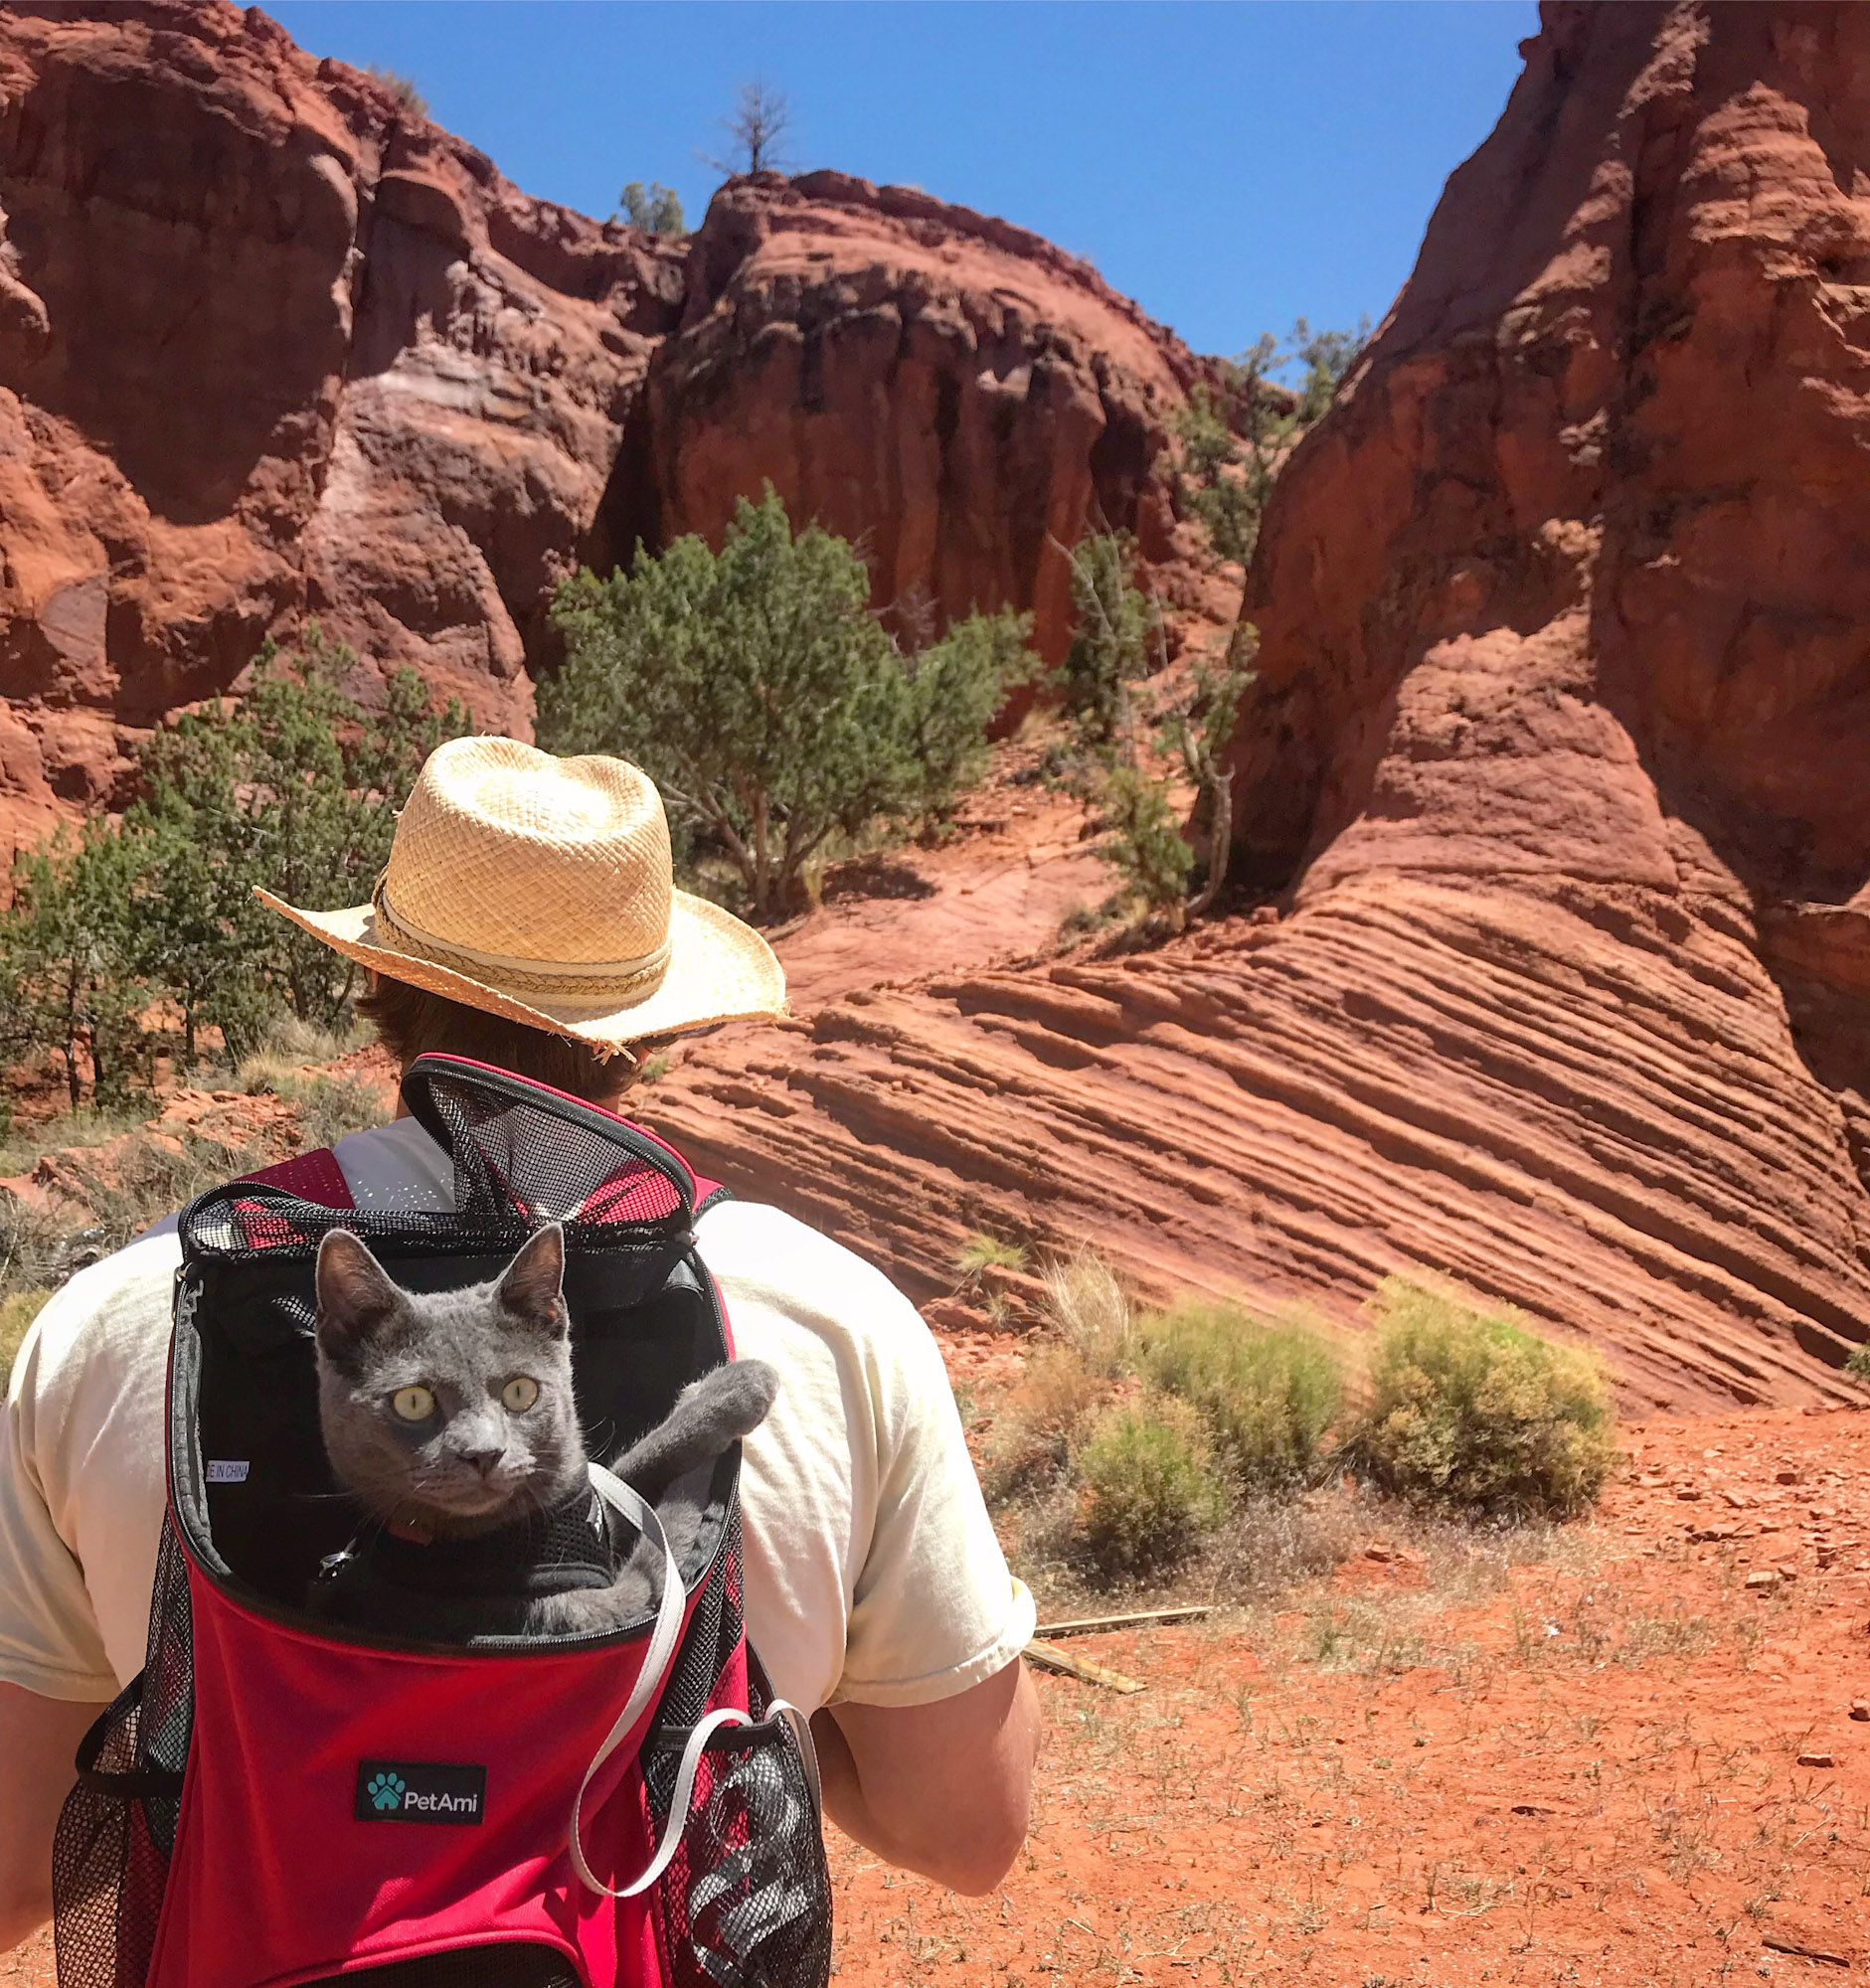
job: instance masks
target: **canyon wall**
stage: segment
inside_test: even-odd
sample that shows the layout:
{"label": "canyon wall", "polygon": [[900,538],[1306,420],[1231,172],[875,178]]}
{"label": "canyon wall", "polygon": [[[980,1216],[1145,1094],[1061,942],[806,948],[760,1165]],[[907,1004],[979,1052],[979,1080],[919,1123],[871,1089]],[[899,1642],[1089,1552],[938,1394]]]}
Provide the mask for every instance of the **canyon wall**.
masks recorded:
{"label": "canyon wall", "polygon": [[369,77],[302,52],[262,12],[213,0],[0,6],[0,861],[55,820],[122,804],[137,735],[174,707],[235,685],[267,636],[289,641],[309,616],[356,648],[369,674],[407,661],[497,729],[528,733],[533,666],[554,654],[546,610],[554,583],[583,559],[603,565],[685,529],[720,535],[737,497],[770,480],[795,512],[867,540],[879,603],[1033,607],[1048,655],[1064,648],[1064,555],[1089,517],[1137,530],[1161,558],[1174,522],[1154,465],[1196,360],[1084,265],[1007,224],[836,174],[731,182],[694,238],[675,243],[536,200]]}
{"label": "canyon wall", "polygon": [[1412,1265],[1442,1270],[1604,1348],[1636,1401],[1821,1398],[1870,1328],[1870,814],[1863,793],[1870,690],[1870,11],[1851,6],[1551,5],[1496,133],[1449,181],[1414,274],[1325,420],[1303,439],[1275,489],[1244,605],[1262,640],[1235,751],[1241,878],[1263,906],[1140,960],[1057,964],[883,991],[818,1011],[786,1037],[698,1056],[665,1119],[730,1177],[809,1205],[930,1294],[950,1286],[953,1242],[972,1227],[1055,1245],[1090,1240],[1155,1291],[1180,1283],[1318,1302],[1347,1322],[1379,1276]]}

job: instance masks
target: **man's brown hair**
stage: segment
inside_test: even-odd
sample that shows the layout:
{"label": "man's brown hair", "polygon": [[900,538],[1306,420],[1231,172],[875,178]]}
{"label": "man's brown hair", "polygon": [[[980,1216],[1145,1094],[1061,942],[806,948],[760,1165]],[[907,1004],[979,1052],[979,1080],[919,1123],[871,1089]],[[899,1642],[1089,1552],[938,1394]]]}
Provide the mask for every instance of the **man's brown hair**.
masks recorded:
{"label": "man's brown hair", "polygon": [[608,1107],[631,1085],[640,1060],[658,1046],[647,1041],[606,1059],[597,1047],[487,1012],[382,975],[356,1001],[357,1010],[373,1027],[401,1069],[425,1053],[446,1053],[488,1064]]}

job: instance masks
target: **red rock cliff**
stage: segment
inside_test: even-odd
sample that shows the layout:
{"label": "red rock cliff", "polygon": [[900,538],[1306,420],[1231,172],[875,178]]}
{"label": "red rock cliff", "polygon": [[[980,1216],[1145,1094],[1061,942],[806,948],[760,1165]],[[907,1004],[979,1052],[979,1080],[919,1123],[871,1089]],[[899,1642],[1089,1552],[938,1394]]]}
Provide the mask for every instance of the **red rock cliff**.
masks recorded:
{"label": "red rock cliff", "polygon": [[1245,605],[1264,638],[1238,750],[1242,862],[1285,911],[1275,923],[1227,922],[1147,960],[972,976],[824,1009],[786,1038],[685,1072],[668,1122],[757,1186],[797,1198],[933,1292],[964,1230],[1095,1242],[1159,1290],[1179,1281],[1318,1299],[1347,1315],[1381,1273],[1415,1263],[1445,1270],[1605,1347],[1634,1396],[1662,1402],[1821,1395],[1869,1328],[1870,825],[1862,777],[1870,715],[1870,10],[1851,6],[1551,6],[1497,132],[1450,181],[1412,278],[1328,419],[1302,442],[1275,494]]}
{"label": "red rock cliff", "polygon": [[834,174],[730,185],[693,241],[675,245],[523,196],[475,153],[351,69],[304,54],[262,13],[214,0],[110,0],[110,4],[0,6],[0,860],[54,819],[121,801],[134,734],[168,709],[233,684],[262,642],[315,615],[375,667],[409,661],[495,726],[525,732],[552,584],[581,558],[604,561],[685,528],[719,532],[737,495],[771,479],[792,506],[876,547],[878,599],[1035,606],[1048,649],[1063,647],[1063,565],[1046,534],[1069,543],[1096,512],[1167,551],[1168,504],[1150,469],[1195,361],[1085,267],[1006,224]]}
{"label": "red rock cliff", "polygon": [[1056,662],[1069,641],[1069,552],[1090,519],[1137,531],[1150,557],[1166,556],[1173,519],[1153,466],[1168,440],[1165,421],[1197,374],[1191,355],[1087,267],[1031,234],[906,188],[879,188],[822,171],[792,181],[741,181],[717,197],[694,247],[682,328],[659,355],[650,386],[661,531],[719,534],[740,495],[769,479],[793,509],[869,546],[881,600],[927,599],[953,616],[980,602],[1010,601],[1034,610],[1038,648]]}

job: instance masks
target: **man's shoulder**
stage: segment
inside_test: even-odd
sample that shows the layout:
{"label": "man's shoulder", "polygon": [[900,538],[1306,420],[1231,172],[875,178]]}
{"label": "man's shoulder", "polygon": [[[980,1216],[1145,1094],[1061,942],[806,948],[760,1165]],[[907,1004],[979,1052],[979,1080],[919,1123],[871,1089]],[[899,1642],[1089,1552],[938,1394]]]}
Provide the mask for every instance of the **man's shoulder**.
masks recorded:
{"label": "man's shoulder", "polygon": [[696,1234],[701,1255],[718,1281],[766,1291],[806,1305],[840,1309],[848,1302],[873,1303],[883,1301],[914,1310],[882,1271],[852,1249],[772,1205],[728,1199],[708,1210],[697,1223]]}
{"label": "man's shoulder", "polygon": [[174,1223],[166,1223],[108,1256],[75,1273],[47,1302],[31,1328],[31,1361],[23,1353],[12,1380],[19,1387],[30,1369],[35,1390],[42,1398],[74,1386],[80,1375],[108,1373],[118,1380],[127,1379],[140,1367],[162,1368],[166,1360],[174,1276],[182,1255]]}
{"label": "man's shoulder", "polygon": [[731,1317],[779,1319],[863,1358],[914,1358],[917,1350],[934,1345],[929,1330],[913,1304],[881,1270],[854,1250],[773,1206],[728,1200],[709,1210],[697,1223],[697,1242],[703,1259],[722,1290]]}

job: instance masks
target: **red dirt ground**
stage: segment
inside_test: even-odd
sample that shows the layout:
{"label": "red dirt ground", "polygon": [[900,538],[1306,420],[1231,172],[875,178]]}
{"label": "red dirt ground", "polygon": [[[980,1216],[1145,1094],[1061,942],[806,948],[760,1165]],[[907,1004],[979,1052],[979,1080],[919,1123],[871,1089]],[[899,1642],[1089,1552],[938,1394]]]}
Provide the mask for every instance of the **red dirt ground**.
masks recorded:
{"label": "red dirt ground", "polygon": [[[1870,1959],[1870,1726],[1849,1716],[1870,1693],[1870,1416],[1751,1411],[1631,1427],[1632,1470],[1591,1525],[1566,1530],[1543,1563],[1512,1569],[1492,1594],[1483,1554],[1464,1570],[1382,1545],[1296,1595],[1278,1616],[1074,1640],[1072,1649],[1148,1683],[1134,1698],[1052,1677],[1040,1680],[1049,1725],[1033,1829],[1016,1872],[992,1899],[964,1902],[838,1845],[840,1983],[1225,1982],[1695,1984],[1741,1975],[1838,1976]],[[1789,1574],[1764,1593],[1744,1583],[1768,1569]]]}
{"label": "red dirt ground", "polygon": [[[833,1839],[839,1984],[1315,1982],[1333,1988],[1467,1988],[1468,1983],[1694,1984],[1763,1977],[1848,1979],[1870,1963],[1870,1722],[1851,1718],[1852,1701],[1870,1701],[1870,1415],[1763,1410],[1630,1426],[1631,1467],[1591,1525],[1565,1529],[1535,1563],[1507,1569],[1490,1550],[1418,1552],[1400,1527],[1271,1614],[1231,1613],[1199,1626],[1080,1639],[1072,1648],[1147,1682],[1136,1697],[1042,1677],[1047,1733],[1033,1831],[1013,1877],[988,1900],[962,1901]],[[0,1980],[53,1988],[50,1942],[43,1935],[0,1965]],[[1761,1572],[1786,1574],[1766,1591],[1746,1585]]]}

